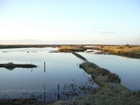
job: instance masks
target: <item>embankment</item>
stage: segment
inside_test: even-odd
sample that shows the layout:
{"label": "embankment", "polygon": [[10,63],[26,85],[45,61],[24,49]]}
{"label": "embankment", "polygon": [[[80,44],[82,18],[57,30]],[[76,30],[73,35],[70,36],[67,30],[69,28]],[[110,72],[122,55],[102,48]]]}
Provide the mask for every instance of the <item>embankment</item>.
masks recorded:
{"label": "embankment", "polygon": [[57,101],[56,103],[50,104],[53,105],[140,105],[140,93],[135,93],[127,88],[120,84],[121,80],[119,76],[115,74],[110,72],[109,70],[102,68],[101,68],[97,65],[91,62],[85,61],[84,63],[80,64],[80,68],[82,68],[84,70],[94,78],[95,82],[101,86],[101,87],[95,94],[91,94],[80,98],[75,98],[71,100],[61,101]]}
{"label": "embankment", "polygon": [[79,54],[75,52],[72,52],[72,54],[81,59],[85,61],[87,61],[87,59]]}
{"label": "embankment", "polygon": [[121,81],[120,77],[119,76],[115,74],[110,72],[109,70],[102,68],[101,68],[97,65],[91,62],[85,61],[87,62],[85,62],[81,64],[80,63],[80,68],[84,69],[88,74],[92,74],[90,75],[94,78],[95,82],[101,86],[105,85],[107,83],[120,83]]}

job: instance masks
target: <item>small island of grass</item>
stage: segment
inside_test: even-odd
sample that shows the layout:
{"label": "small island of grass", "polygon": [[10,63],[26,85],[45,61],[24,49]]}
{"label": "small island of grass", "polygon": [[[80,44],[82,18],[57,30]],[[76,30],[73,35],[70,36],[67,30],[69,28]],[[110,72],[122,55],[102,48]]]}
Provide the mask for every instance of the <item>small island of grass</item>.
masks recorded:
{"label": "small island of grass", "polygon": [[72,46],[63,46],[59,47],[58,51],[61,52],[70,52],[77,51],[75,52],[85,51],[86,49],[82,46],[80,46],[76,45],[78,46],[74,46],[70,45]]}
{"label": "small island of grass", "polygon": [[0,67],[3,67],[7,69],[12,70],[15,68],[33,68],[38,67],[36,65],[32,64],[15,64],[11,62],[10,62],[6,64],[4,63],[5,64],[0,64]]}

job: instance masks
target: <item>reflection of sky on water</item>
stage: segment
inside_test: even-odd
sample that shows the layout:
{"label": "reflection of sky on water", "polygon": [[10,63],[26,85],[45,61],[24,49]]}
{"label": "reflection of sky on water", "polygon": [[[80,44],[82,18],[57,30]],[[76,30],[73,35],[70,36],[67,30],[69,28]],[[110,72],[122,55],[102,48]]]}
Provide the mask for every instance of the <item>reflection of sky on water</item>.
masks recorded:
{"label": "reflection of sky on water", "polygon": [[[32,49],[26,48],[20,48],[19,50],[14,48],[14,52],[12,49],[6,50],[8,52],[6,53],[1,52],[5,49],[0,50],[0,63],[7,63],[9,62],[25,64],[30,63],[34,64],[38,66],[37,68],[29,69],[20,68],[16,68],[12,70],[8,70],[4,68],[0,68],[0,87],[1,93],[0,98],[5,97],[5,94],[12,95],[12,94],[19,96],[19,94],[14,94],[16,93],[21,93],[21,95],[23,91],[26,92],[31,91],[29,92],[35,91],[38,93],[40,92],[37,90],[42,90],[44,87],[44,83],[45,85],[46,91],[50,93],[52,92],[56,92],[57,88],[58,83],[59,84],[61,89],[65,84],[75,84],[78,86],[85,84],[87,85],[91,85],[88,80],[91,77],[78,67],[78,64],[82,63],[83,61],[73,55],[74,54],[68,53],[49,53],[50,50],[54,50],[57,48],[42,48],[44,49],[38,48],[30,48]],[[47,70],[44,70],[44,61],[45,63],[45,69]],[[36,52],[37,53],[33,53],[32,51]],[[93,86],[97,86],[96,84]],[[29,53],[26,52],[29,51]]]}
{"label": "reflection of sky on water", "polygon": [[135,59],[118,56],[112,55],[100,55],[88,53],[81,53],[83,52],[79,53],[80,54],[87,58],[90,61],[95,63],[100,66],[100,67],[105,68],[109,70],[114,73],[118,74],[121,78],[121,83],[128,88],[134,90],[139,90],[140,88],[140,80],[139,82],[140,78],[140,59]]}
{"label": "reflection of sky on water", "polygon": [[[12,96],[18,97],[22,95],[24,91],[25,93],[30,91],[32,93],[41,94],[43,93],[44,85],[45,84],[46,93],[56,93],[57,91],[57,86],[59,83],[61,91],[64,86],[69,84],[75,84],[78,86],[84,85],[88,86],[92,85],[89,81],[91,77],[78,67],[78,64],[82,63],[83,61],[72,54],[70,53],[49,53],[50,50],[55,50],[58,48],[20,48],[18,49],[0,49],[0,63],[6,63],[10,62],[17,63],[25,64],[30,63],[34,64],[38,66],[37,68],[30,69],[16,68],[12,70],[8,70],[4,68],[0,68],[0,94],[1,92],[0,98],[4,97],[4,98]],[[124,85],[130,89],[135,90],[139,90],[140,88],[140,81],[139,83],[140,78],[139,73],[140,75],[140,65],[139,67],[140,62],[139,59],[132,59],[118,56],[110,55],[99,55],[92,53],[78,52],[85,57],[90,61],[95,63],[101,67],[105,68],[109,70],[114,73],[118,74],[121,78],[123,86]],[[44,70],[44,61],[45,63],[45,73]],[[2,52],[4,51],[8,52],[6,53]],[[92,86],[96,86],[96,84],[95,84]]]}

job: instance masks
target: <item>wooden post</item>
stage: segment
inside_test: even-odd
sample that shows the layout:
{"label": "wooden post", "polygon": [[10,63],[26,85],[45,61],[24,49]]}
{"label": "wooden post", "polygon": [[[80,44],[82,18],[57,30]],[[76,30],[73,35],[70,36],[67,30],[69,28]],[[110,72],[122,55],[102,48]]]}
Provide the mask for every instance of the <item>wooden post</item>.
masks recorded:
{"label": "wooden post", "polygon": [[59,89],[60,91],[59,83],[58,86],[58,100],[60,100],[60,96]]}
{"label": "wooden post", "polygon": [[46,72],[46,65],[44,61],[44,72]]}

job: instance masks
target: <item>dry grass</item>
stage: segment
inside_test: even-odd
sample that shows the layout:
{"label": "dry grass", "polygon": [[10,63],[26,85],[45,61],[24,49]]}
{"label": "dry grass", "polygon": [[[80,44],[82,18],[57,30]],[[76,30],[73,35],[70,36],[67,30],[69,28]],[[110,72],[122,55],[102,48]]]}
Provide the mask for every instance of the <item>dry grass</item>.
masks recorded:
{"label": "dry grass", "polygon": [[100,49],[104,51],[111,51],[117,54],[118,53],[131,53],[140,54],[140,46],[102,46],[104,47],[100,46]]}
{"label": "dry grass", "polygon": [[61,46],[58,50],[61,52],[65,52],[78,51],[84,51],[85,49],[81,46]]}
{"label": "dry grass", "polygon": [[96,49],[109,53],[113,54],[118,55],[126,56],[134,58],[140,58],[140,46],[136,46],[124,45],[123,46],[115,45],[117,46],[113,45],[115,46],[111,45],[110,46],[108,45],[103,45],[105,46],[101,45],[103,46],[98,46]]}

